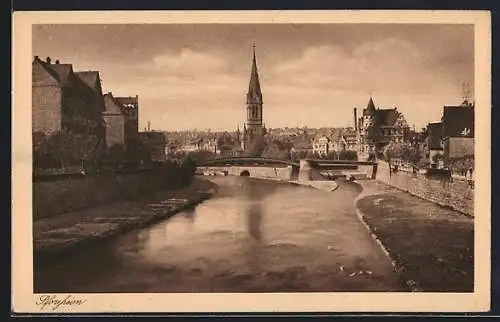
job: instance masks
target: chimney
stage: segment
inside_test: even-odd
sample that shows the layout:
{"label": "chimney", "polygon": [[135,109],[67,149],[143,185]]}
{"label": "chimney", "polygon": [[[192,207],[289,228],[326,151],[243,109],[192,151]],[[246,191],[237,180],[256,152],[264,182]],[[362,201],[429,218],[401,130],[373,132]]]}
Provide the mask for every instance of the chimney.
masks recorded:
{"label": "chimney", "polygon": [[51,58],[49,57],[46,58],[46,63],[49,64],[51,63]]}
{"label": "chimney", "polygon": [[357,118],[357,109],[355,106],[354,111],[354,123],[355,131],[359,130],[358,129]]}
{"label": "chimney", "polygon": [[60,64],[60,62],[61,61],[57,60],[56,59],[55,64]]}
{"label": "chimney", "polygon": [[34,60],[37,61],[39,60],[39,56],[34,56]]}

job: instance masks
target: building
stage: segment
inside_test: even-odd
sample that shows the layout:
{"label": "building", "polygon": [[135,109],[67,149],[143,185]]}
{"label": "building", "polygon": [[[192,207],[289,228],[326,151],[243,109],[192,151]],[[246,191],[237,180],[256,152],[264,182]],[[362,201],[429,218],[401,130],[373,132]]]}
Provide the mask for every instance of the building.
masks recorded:
{"label": "building", "polygon": [[342,136],[343,141],[345,144],[345,150],[354,151],[358,150],[358,137],[356,132],[355,129],[351,128],[346,128]]}
{"label": "building", "polygon": [[[407,141],[407,135],[409,131],[409,127],[403,114],[397,110],[397,107],[389,109],[384,109],[376,108],[371,96],[366,108],[363,111],[362,116],[358,118],[357,125],[357,129],[359,137],[359,149],[360,153],[369,157],[376,157],[377,154],[382,152],[385,147],[390,143],[403,143]],[[357,118],[357,111],[354,109],[355,118]]]}
{"label": "building", "polygon": [[442,160],[436,157],[443,154],[442,137],[443,139],[443,124],[440,122],[436,122],[434,123],[428,123],[426,130],[427,135],[426,138],[426,148],[428,152],[429,161],[432,167],[437,167],[441,168],[443,164],[442,165]]}
{"label": "building", "polygon": [[124,117],[124,137],[125,145],[128,146],[130,142],[132,142],[138,138],[139,129],[138,125],[139,115],[139,108],[138,95],[133,96],[125,97],[116,97],[115,100],[118,104]]}
{"label": "building", "polygon": [[139,132],[138,135],[139,138],[146,148],[150,155],[151,161],[166,161],[166,137],[163,132],[155,131],[146,131],[144,132]]}
{"label": "building", "polygon": [[61,131],[67,131],[75,133],[96,135],[99,140],[105,141],[105,125],[102,115],[105,109],[99,73],[95,71],[83,72],[74,72],[72,64],[61,64],[57,59],[54,64],[49,57],[44,61],[35,55],[32,65],[32,132],[41,132],[48,135]]}
{"label": "building", "polygon": [[197,144],[199,150],[212,152],[213,153],[218,153],[217,143],[215,139],[207,138],[202,138],[204,139],[200,139]]}
{"label": "building", "polygon": [[473,156],[474,154],[474,104],[465,100],[460,106],[444,106],[441,121],[443,129],[442,145],[445,164],[450,164],[453,160]]}
{"label": "building", "polygon": [[115,145],[125,145],[125,118],[122,112],[120,104],[116,100],[110,91],[104,95],[105,110],[102,115],[106,125],[106,140],[108,147]]}
{"label": "building", "polygon": [[328,131],[329,145],[329,152],[334,151],[338,151],[344,149],[344,144],[342,138],[343,129],[341,128],[333,128]]}
{"label": "building", "polygon": [[263,101],[259,77],[256,60],[255,50],[255,46],[253,46],[253,58],[249,86],[246,98],[246,122],[244,126],[242,142],[242,148],[244,149],[248,146],[248,142],[257,136],[263,136],[265,133],[265,128],[263,122]]}
{"label": "building", "polygon": [[198,151],[199,149],[199,145],[197,140],[193,140],[191,141],[184,143],[186,144],[181,145],[179,150],[186,153]]}
{"label": "building", "polygon": [[313,153],[317,154],[320,156],[325,156],[329,154],[330,150],[330,140],[329,138],[325,136],[321,136],[313,141]]}

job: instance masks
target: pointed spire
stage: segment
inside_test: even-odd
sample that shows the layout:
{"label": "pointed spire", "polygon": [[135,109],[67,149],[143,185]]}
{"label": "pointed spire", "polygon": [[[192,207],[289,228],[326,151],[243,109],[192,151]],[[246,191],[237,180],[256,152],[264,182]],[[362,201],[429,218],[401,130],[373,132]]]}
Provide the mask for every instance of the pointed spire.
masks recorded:
{"label": "pointed spire", "polygon": [[260,85],[259,77],[257,67],[255,49],[255,43],[253,46],[253,57],[251,74],[250,78],[249,89],[247,95],[247,103],[262,103],[262,95]]}
{"label": "pointed spire", "polygon": [[371,96],[370,97],[370,98],[366,109],[369,114],[375,114],[375,105]]}

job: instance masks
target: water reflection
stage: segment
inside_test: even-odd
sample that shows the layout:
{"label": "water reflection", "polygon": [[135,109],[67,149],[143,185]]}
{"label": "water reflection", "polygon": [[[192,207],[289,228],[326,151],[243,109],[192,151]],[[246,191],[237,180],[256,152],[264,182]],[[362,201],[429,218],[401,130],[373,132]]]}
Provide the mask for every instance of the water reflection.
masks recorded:
{"label": "water reflection", "polygon": [[246,214],[247,221],[248,227],[248,231],[251,237],[256,240],[260,241],[262,237],[262,206],[260,202],[252,202],[247,205]]}
{"label": "water reflection", "polygon": [[259,242],[262,238],[263,214],[263,209],[262,204],[264,197],[263,190],[259,183],[253,180],[246,180],[243,184],[245,190],[245,194],[247,201],[244,211],[246,218],[247,226],[249,235],[255,240]]}

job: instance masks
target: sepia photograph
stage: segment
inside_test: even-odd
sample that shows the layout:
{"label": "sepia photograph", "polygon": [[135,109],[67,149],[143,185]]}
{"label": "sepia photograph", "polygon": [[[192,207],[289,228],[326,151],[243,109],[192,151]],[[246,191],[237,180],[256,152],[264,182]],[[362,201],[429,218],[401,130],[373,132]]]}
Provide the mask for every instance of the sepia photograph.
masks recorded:
{"label": "sepia photograph", "polygon": [[[469,12],[430,14],[398,22],[402,13],[344,13],[314,16],[310,13],[243,14],[240,20],[221,14],[169,14],[111,13],[67,16],[59,13],[19,16],[14,51],[14,76],[25,92],[14,104],[14,140],[21,149],[13,154],[13,219],[14,284],[24,289],[16,302],[38,312],[149,311],[153,296],[170,295],[169,309],[160,299],[153,311],[181,311],[191,304],[191,311],[212,311],[242,296],[237,311],[266,310],[272,302],[253,308],[247,303],[257,297],[257,304],[285,297],[286,305],[271,310],[310,310],[313,302],[337,311],[387,309],[387,304],[367,305],[369,301],[399,305],[399,310],[424,311],[442,303],[445,311],[462,302],[470,310],[489,309],[490,153],[489,15]],[[220,304],[195,306],[198,294]],[[16,260],[32,278],[16,274]],[[411,295],[422,296],[412,306]]]}

